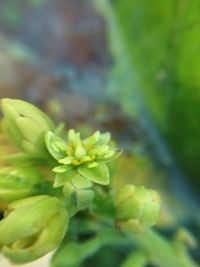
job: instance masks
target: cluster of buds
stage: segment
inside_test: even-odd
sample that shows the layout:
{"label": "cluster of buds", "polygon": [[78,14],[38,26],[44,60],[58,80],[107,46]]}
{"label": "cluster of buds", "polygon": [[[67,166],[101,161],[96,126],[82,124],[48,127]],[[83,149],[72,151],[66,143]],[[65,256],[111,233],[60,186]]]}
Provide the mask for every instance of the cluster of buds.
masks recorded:
{"label": "cluster of buds", "polygon": [[[69,218],[67,210],[63,205],[62,198],[53,197],[49,191],[44,189],[48,183],[44,178],[40,171],[35,167],[35,161],[20,167],[16,166],[6,167],[0,170],[0,208],[4,215],[3,219],[0,222],[0,248],[2,253],[14,263],[21,264],[35,260],[53,250],[57,247],[62,240],[67,230]],[[32,105],[21,100],[9,99],[2,99],[1,105],[4,116],[3,123],[6,135],[9,139],[20,151],[15,157],[18,163],[20,159],[33,159],[37,158],[46,160],[46,165],[51,157],[45,145],[45,134],[49,131],[54,129],[54,125],[47,115]]]}
{"label": "cluster of buds", "polygon": [[[58,130],[48,116],[32,105],[21,100],[3,99],[1,105],[4,116],[3,123],[6,133],[12,142],[20,151],[15,157],[14,166],[5,168],[0,171],[0,208],[5,215],[0,222],[0,246],[1,252],[13,262],[19,264],[29,262],[42,256],[55,249],[63,239],[67,230],[69,218],[73,216],[79,211],[91,207],[98,187],[93,185],[110,185],[110,175],[107,163],[119,156],[121,151],[111,145],[109,133],[101,133],[97,131],[90,137],[81,140],[80,133],[70,129],[67,134],[67,140],[63,140],[58,134]],[[140,232],[154,224],[158,216],[159,208],[159,198],[156,192],[131,185],[127,185],[118,192],[116,198],[116,226],[121,229]],[[55,176],[49,181],[40,173],[41,163]],[[18,167],[19,162],[24,166]],[[36,161],[40,167],[37,168]]]}
{"label": "cluster of buds", "polygon": [[[23,167],[15,166],[3,168],[0,172],[0,208],[4,213],[4,217],[0,222],[0,246],[2,253],[15,263],[25,263],[36,259],[56,248],[64,236],[67,229],[68,219],[78,211],[89,207],[95,196],[93,184],[108,185],[110,181],[109,170],[106,163],[118,156],[120,152],[109,145],[110,139],[110,134],[106,133],[102,134],[98,131],[88,138],[81,140],[80,135],[73,130],[69,130],[66,142],[60,138],[54,125],[47,115],[32,105],[21,100],[9,99],[2,99],[1,104],[4,117],[3,124],[6,135],[20,152],[9,158],[15,161],[8,161],[15,164],[23,164]],[[41,163],[42,158],[42,164],[45,163],[48,168],[53,166],[53,172],[55,175],[50,191],[41,190],[46,182],[44,177],[37,169],[36,161]],[[63,186],[62,194],[58,195],[56,187]]]}

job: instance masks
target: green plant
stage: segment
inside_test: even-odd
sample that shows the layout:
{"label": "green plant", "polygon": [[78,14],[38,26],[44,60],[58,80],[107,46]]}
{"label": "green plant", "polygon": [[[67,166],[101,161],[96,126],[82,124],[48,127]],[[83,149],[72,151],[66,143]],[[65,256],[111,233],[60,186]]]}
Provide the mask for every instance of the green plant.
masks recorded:
{"label": "green plant", "polygon": [[[110,162],[118,157],[121,152],[110,140],[110,134],[97,132],[83,140],[79,134],[73,130],[65,131],[62,126],[56,127],[52,121],[41,111],[32,105],[21,100],[7,99],[2,99],[1,104],[4,117],[2,123],[7,137],[16,148],[17,152],[6,157],[9,166],[2,167],[0,174],[0,207],[3,213],[3,217],[0,222],[0,244],[1,252],[14,263],[21,264],[35,260],[53,250],[57,249],[51,263],[52,267],[69,267],[88,266],[86,262],[105,247],[115,247],[121,250],[124,249],[124,253],[119,261],[122,267],[144,266],[149,262],[165,267],[193,267],[197,265],[187,252],[187,245],[194,245],[194,241],[190,234],[182,228],[173,240],[169,241],[150,228],[157,222],[160,208],[160,199],[157,192],[143,187],[144,186],[125,185],[116,192],[112,186]],[[95,266],[99,266],[97,255]]]}

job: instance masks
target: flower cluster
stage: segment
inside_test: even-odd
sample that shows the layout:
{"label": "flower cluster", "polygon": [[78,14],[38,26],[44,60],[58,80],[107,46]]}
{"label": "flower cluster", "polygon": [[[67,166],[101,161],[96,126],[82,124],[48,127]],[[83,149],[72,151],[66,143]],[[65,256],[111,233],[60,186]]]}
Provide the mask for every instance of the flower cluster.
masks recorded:
{"label": "flower cluster", "polygon": [[[72,129],[67,132],[61,132],[59,127],[56,128],[48,116],[32,105],[21,100],[9,99],[2,99],[1,104],[4,117],[3,122],[6,135],[19,151],[7,159],[10,165],[0,170],[0,209],[4,217],[0,221],[0,248],[2,253],[14,263],[21,264],[35,260],[53,250],[57,248],[67,232],[69,219],[78,212],[88,208],[88,211],[98,209],[100,202],[104,209],[104,200],[111,204],[110,210],[115,210],[113,200],[106,192],[101,201],[103,186],[110,184],[110,172],[108,163],[120,155],[121,151],[111,144],[110,134],[97,131],[92,135],[84,139],[81,138],[80,133]],[[122,229],[139,230],[154,224],[157,218],[159,207],[158,199],[153,191],[132,186],[127,186],[119,191],[116,197],[116,224]],[[66,140],[60,137],[67,136]],[[96,184],[101,186],[94,186]]]}

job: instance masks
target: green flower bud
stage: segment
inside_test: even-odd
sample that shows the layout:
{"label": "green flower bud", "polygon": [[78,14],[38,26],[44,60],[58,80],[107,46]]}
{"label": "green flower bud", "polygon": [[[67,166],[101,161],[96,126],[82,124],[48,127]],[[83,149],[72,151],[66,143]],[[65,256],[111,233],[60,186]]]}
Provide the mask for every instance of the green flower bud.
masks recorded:
{"label": "green flower bud", "polygon": [[11,203],[5,213],[5,217],[0,222],[0,243],[2,253],[14,263],[21,264],[36,260],[56,248],[62,240],[66,232],[68,224],[68,215],[66,211],[62,206],[58,198],[42,195],[24,199]]}
{"label": "green flower bud", "polygon": [[65,197],[68,204],[68,209],[70,213],[71,216],[75,214],[77,211],[85,209],[89,207],[93,200],[95,195],[93,190],[92,189],[92,184],[89,180],[85,178],[80,176],[75,176],[77,177],[72,178],[71,182],[65,184],[63,188],[63,193]]}
{"label": "green flower bud", "polygon": [[116,196],[115,202],[116,210],[116,227],[120,229],[131,231],[137,233],[141,233],[145,231],[149,227],[150,227],[156,223],[158,218],[160,207],[160,198],[157,192],[153,190],[147,189],[142,186],[137,187],[133,185],[124,185],[118,192]]}
{"label": "green flower bud", "polygon": [[36,154],[37,156],[42,155],[46,153],[46,149],[44,141],[44,137],[45,133],[49,131],[54,129],[54,125],[47,115],[34,106],[26,102],[20,100],[12,99],[6,99],[1,100],[1,105],[4,116],[3,122],[6,133],[10,140],[16,147],[25,152],[31,154]]}
{"label": "green flower bud", "polygon": [[0,200],[1,206],[5,206],[11,202],[16,200],[35,195],[39,193],[39,188],[42,182],[43,181],[42,176],[35,168],[26,167],[20,168],[21,167],[12,168],[14,167],[10,167],[8,168],[4,168],[0,170]]}

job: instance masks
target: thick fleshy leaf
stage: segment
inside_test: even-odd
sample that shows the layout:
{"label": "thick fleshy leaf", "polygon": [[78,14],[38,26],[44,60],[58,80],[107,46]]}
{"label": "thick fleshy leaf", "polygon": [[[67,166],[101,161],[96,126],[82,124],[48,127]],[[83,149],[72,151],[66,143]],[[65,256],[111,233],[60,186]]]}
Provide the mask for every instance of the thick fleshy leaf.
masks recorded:
{"label": "thick fleshy leaf", "polygon": [[54,188],[62,186],[67,183],[71,181],[72,179],[78,175],[80,175],[76,172],[78,171],[74,168],[66,172],[62,173],[57,173],[57,176],[56,174],[54,185],[53,183]]}
{"label": "thick fleshy leaf", "polygon": [[50,154],[56,159],[61,159],[65,157],[66,155],[67,145],[62,139],[57,136],[52,132],[49,131],[45,136],[45,140],[47,148]]}
{"label": "thick fleshy leaf", "polygon": [[110,181],[109,172],[108,167],[103,163],[99,163],[98,166],[92,168],[88,168],[87,164],[80,165],[78,168],[78,171],[81,175],[98,184],[104,185],[108,185]]}

